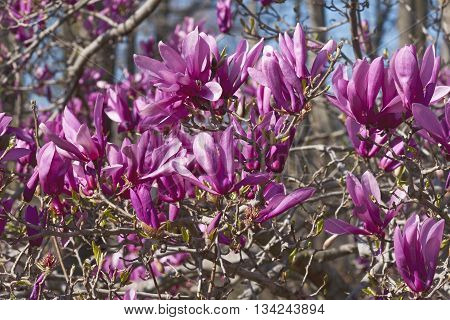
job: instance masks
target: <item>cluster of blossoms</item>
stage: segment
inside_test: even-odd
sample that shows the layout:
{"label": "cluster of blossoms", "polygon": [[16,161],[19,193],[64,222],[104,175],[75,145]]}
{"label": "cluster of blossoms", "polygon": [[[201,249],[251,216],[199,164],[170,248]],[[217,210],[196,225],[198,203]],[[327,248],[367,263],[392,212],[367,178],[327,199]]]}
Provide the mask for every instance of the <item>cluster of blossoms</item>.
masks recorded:
{"label": "cluster of blossoms", "polygon": [[[3,171],[14,161],[14,171],[21,186],[22,198],[6,196],[0,201],[0,236],[17,221],[23,221],[30,248],[41,247],[50,230],[64,232],[70,227],[81,231],[94,222],[85,203],[102,212],[95,224],[115,224],[119,219],[129,229],[116,238],[117,250],[99,254],[97,245],[92,245],[98,265],[96,272],[103,269],[112,283],[136,283],[175,271],[189,259],[189,251],[173,251],[140,265],[132,263],[142,257],[142,251],[151,251],[167,244],[200,242],[206,247],[213,241],[238,253],[245,249],[254,230],[270,229],[273,221],[322,192],[322,186],[300,182],[294,190],[284,183],[282,177],[299,124],[311,110],[313,101],[324,92],[323,85],[339,55],[340,46],[332,40],[311,51],[302,27],[298,23],[292,33],[279,34],[278,48],[264,44],[264,38],[252,46],[242,39],[233,52],[220,51],[216,39],[191,19],[186,19],[174,32],[168,42],[158,42],[158,54],[153,52],[154,39],[141,43],[141,55],[133,55],[138,72],[125,75],[125,80],[114,84],[102,83],[99,70],[87,69],[79,82],[85,90],[80,97],[72,98],[60,113],[39,112],[34,123],[23,122],[19,127],[11,126],[12,117],[0,112],[0,137],[7,142],[0,151],[0,165]],[[355,62],[350,77],[342,64],[336,67],[331,79],[333,92],[327,95],[328,100],[346,116],[345,125],[356,154],[368,159],[376,158],[380,168],[388,173],[397,170],[413,159],[421,144],[429,144],[446,158],[450,157],[450,102],[446,101],[450,92],[450,85],[439,79],[440,61],[431,45],[419,60],[414,46],[406,46],[394,53],[388,62],[383,57]],[[391,191],[391,198],[385,203],[376,178],[368,169],[359,180],[351,171],[346,171],[346,187],[354,206],[353,214],[361,224],[355,225],[336,217],[325,219],[324,230],[333,235],[351,234],[379,242],[377,256],[392,242],[398,273],[414,293],[427,292],[432,286],[444,232],[444,220],[437,221],[426,214],[421,217],[405,209],[411,188],[401,184]],[[122,11],[132,9],[134,1],[105,1],[103,14],[118,22],[124,21]],[[49,273],[56,263],[51,255],[45,259],[29,299],[39,299]],[[218,25],[221,32],[228,32],[232,25],[231,0],[217,2]],[[93,17],[85,21],[85,28],[100,35],[111,26]],[[124,298],[136,298],[135,288],[129,288]],[[17,36],[27,39],[33,36],[18,29]],[[44,68],[38,72],[41,79],[48,77],[49,71]],[[23,214],[11,220],[13,208]],[[402,231],[400,227],[402,215],[408,217]],[[84,102],[91,106],[87,113],[81,106]],[[66,245],[70,240],[61,237],[61,244]],[[20,8],[21,15],[26,15],[28,8]],[[265,6],[273,1],[260,1]],[[168,289],[176,293],[176,285]]]}
{"label": "cluster of blossoms", "polygon": [[[383,153],[379,162],[379,167],[388,172],[395,170],[404,164],[405,159],[412,158],[418,147],[416,140],[423,139],[439,148],[445,158],[450,157],[450,101],[433,111],[432,106],[446,99],[450,92],[449,84],[438,85],[440,61],[436,56],[433,45],[427,48],[421,61],[417,56],[416,49],[412,44],[396,51],[391,58],[387,67],[382,57],[375,58],[370,64],[367,60],[358,60],[353,67],[351,78],[346,75],[344,65],[339,65],[332,77],[332,81],[334,94],[328,96],[330,102],[346,115],[346,126],[349,137],[357,153],[369,159]],[[437,221],[427,217],[422,223],[417,215],[413,214],[406,222],[403,235],[396,227],[394,241],[395,257],[399,272],[411,290],[417,293],[427,291],[431,286],[436,267],[436,262],[443,236],[444,220]],[[398,189],[392,192],[392,196],[387,205],[383,204],[379,187],[375,178],[368,170],[362,177],[360,182],[351,172],[346,175],[347,189],[354,204],[353,215],[362,222],[363,227],[357,227],[339,219],[331,218],[325,222],[325,231],[334,234],[348,234],[374,236],[381,240],[380,251],[382,253],[385,240],[385,230],[401,208],[402,202],[406,195],[406,190]],[[413,135],[407,138],[398,135],[397,129],[406,122],[411,126]],[[449,187],[450,173],[444,187]],[[383,218],[379,213],[384,209],[386,211]]]}

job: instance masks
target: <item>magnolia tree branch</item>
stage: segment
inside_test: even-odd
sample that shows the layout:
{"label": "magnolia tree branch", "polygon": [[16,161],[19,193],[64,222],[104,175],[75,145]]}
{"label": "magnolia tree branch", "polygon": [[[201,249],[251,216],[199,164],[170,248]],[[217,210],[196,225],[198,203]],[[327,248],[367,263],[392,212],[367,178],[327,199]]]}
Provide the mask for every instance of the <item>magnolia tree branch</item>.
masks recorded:
{"label": "magnolia tree branch", "polygon": [[359,34],[358,28],[359,30],[358,15],[359,1],[357,0],[351,0],[349,11],[349,18],[351,26],[351,40],[353,48],[355,55],[358,59],[362,59],[362,55],[359,38]]}
{"label": "magnolia tree branch", "polygon": [[125,36],[131,32],[145,20],[149,16],[154,12],[162,0],[146,0],[126,21],[122,23],[102,34],[92,41],[89,45],[78,52],[78,56],[74,63],[67,68],[70,86],[64,97],[56,104],[60,107],[64,107],[74,93],[85,66],[92,56],[96,53],[108,42],[119,38]]}

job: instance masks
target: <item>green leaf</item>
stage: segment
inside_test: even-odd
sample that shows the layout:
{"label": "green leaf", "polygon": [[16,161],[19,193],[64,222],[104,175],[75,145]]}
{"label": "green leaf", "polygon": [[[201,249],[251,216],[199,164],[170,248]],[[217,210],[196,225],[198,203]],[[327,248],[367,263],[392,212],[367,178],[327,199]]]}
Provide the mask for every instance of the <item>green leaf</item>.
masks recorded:
{"label": "green leaf", "polygon": [[289,260],[289,264],[293,264],[295,262],[297,253],[298,253],[298,248],[295,248],[289,255],[288,262]]}
{"label": "green leaf", "polygon": [[190,234],[188,229],[184,227],[181,228],[181,229],[183,241],[186,243],[189,243],[190,239]]}
{"label": "green leaf", "polygon": [[315,231],[317,236],[319,234],[323,231],[324,224],[324,220],[322,219],[321,219],[316,223]]}
{"label": "green leaf", "polygon": [[18,281],[14,284],[17,286],[32,286],[32,283],[29,281],[25,279],[23,279]]}
{"label": "green leaf", "polygon": [[370,296],[376,296],[376,294],[373,290],[373,289],[369,287],[361,290],[366,294]]}
{"label": "green leaf", "polygon": [[93,250],[94,257],[98,266],[101,266],[101,264],[103,260],[103,255],[99,246],[94,243],[96,242],[92,241],[91,245]]}
{"label": "green leaf", "polygon": [[121,286],[124,286],[128,284],[129,280],[131,274],[129,270],[124,270],[120,275],[120,282]]}
{"label": "green leaf", "polygon": [[449,243],[450,242],[450,238],[447,238],[443,240],[440,247],[440,250],[444,249]]}

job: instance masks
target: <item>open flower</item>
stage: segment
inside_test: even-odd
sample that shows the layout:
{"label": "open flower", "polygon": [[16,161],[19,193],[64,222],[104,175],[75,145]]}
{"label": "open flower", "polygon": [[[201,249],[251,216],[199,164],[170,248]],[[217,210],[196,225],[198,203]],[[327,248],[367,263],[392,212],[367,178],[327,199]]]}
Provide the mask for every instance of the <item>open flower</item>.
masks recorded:
{"label": "open flower", "polygon": [[176,161],[172,163],[176,171],[187,180],[201,189],[216,195],[224,195],[238,190],[242,187],[248,185],[257,185],[269,181],[270,175],[265,173],[256,173],[247,175],[240,181],[236,183],[236,174],[238,166],[235,160],[235,149],[233,133],[234,131],[232,125],[219,135],[213,136],[205,132],[199,133],[195,138],[193,144],[193,151],[195,159],[201,170],[201,172],[198,178],[180,162]]}
{"label": "open flower", "polygon": [[99,95],[96,100],[94,112],[94,122],[96,129],[96,135],[91,136],[89,129],[85,123],[80,123],[76,116],[66,107],[63,114],[62,123],[63,131],[65,139],[60,138],[57,134],[50,130],[46,124],[41,123],[40,128],[44,133],[56,146],[60,148],[59,152],[67,158],[84,162],[95,161],[103,154],[104,146],[104,138],[102,130],[103,96]]}
{"label": "open flower", "polygon": [[397,268],[400,274],[405,282],[411,290],[417,293],[426,291],[431,287],[436,269],[437,265],[437,260],[443,235],[444,225],[444,220],[435,221],[433,218],[427,218],[421,222],[418,216],[414,214],[407,221],[402,232],[399,227],[396,228],[394,236],[394,250]]}
{"label": "open flower", "polygon": [[348,135],[351,142],[356,152],[363,157],[369,158],[374,156],[378,153],[381,148],[381,145],[385,143],[388,139],[388,136],[381,130],[374,128],[366,128],[365,126],[361,125],[352,118],[348,117],[345,122]]}
{"label": "open flower", "polygon": [[416,52],[416,48],[412,45],[408,45],[395,52],[390,62],[390,66],[398,93],[405,107],[410,111],[414,103],[419,103],[428,106],[429,104],[440,100],[450,92],[450,86],[436,86],[440,65],[440,58],[436,56],[434,46],[430,45],[426,50],[420,64]]}
{"label": "open flower", "polygon": [[249,68],[250,75],[256,82],[265,87],[269,88],[274,98],[277,107],[289,113],[299,113],[303,108],[306,100],[304,94],[304,87],[310,83],[321,72],[323,67],[328,60],[328,55],[332,53],[336,48],[336,43],[333,41],[328,42],[317,55],[310,72],[306,66],[307,54],[306,39],[302,28],[297,24],[292,38],[286,33],[279,35],[279,46],[280,50],[276,51],[272,46],[265,46],[262,57],[260,70],[253,68]]}
{"label": "open flower", "polygon": [[216,77],[222,89],[222,98],[231,98],[248,78],[249,74],[248,69],[254,66],[260,55],[263,48],[264,39],[262,39],[250,49],[247,40],[241,40],[238,45],[235,52],[231,55],[227,57],[225,61],[218,68]]}
{"label": "open flower", "polygon": [[148,57],[135,55],[134,60],[136,64],[148,77],[150,82],[157,88],[165,92],[172,93],[165,101],[154,102],[161,106],[169,106],[176,101],[200,98],[209,101],[217,101],[220,97],[222,93],[222,88],[217,82],[211,81],[213,58],[217,60],[218,56],[218,52],[214,38],[201,32],[197,28],[189,33],[183,41],[181,53],[162,42],[159,43],[159,51],[163,61],[159,61]]}
{"label": "open flower", "polygon": [[[353,66],[352,74],[349,80],[343,66],[340,64],[333,74],[332,81],[334,96],[328,96],[328,99],[338,108],[348,116],[361,125],[373,128],[384,129],[397,127],[403,120],[404,107],[400,98],[396,93],[391,70],[384,66],[383,57],[378,57],[370,63],[365,60],[358,60]],[[377,102],[377,97],[382,91],[382,97],[379,104]]]}
{"label": "open flower", "polygon": [[339,219],[333,218],[327,219],[324,224],[325,231],[332,234],[338,234],[373,235],[383,240],[385,235],[384,230],[389,223],[397,214],[401,207],[400,202],[407,194],[398,188],[394,193],[387,206],[389,209],[382,218],[381,214],[381,207],[382,203],[380,190],[377,181],[370,171],[366,171],[363,175],[360,182],[353,174],[348,173],[346,179],[347,185],[347,189],[354,204],[353,215],[363,222],[363,228],[357,227]]}
{"label": "open flower", "polygon": [[286,192],[284,185],[279,183],[269,182],[265,187],[263,191],[263,197],[266,203],[265,207],[260,211],[254,221],[260,223],[262,223],[266,221],[274,218],[284,213],[290,209],[298,205],[313,196],[315,192],[315,188],[310,187],[297,189],[288,194]]}

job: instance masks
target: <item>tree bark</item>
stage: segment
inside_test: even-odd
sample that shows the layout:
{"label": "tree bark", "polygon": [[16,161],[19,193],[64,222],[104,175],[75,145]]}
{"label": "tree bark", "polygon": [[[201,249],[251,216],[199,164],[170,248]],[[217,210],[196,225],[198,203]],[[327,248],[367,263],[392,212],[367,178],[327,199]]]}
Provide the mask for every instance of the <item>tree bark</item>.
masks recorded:
{"label": "tree bark", "polygon": [[441,56],[445,64],[446,63],[450,63],[450,0],[441,0],[442,2],[443,7],[442,24],[443,40],[442,51]]}
{"label": "tree bark", "polygon": [[413,32],[412,27],[414,18],[413,15],[413,0],[400,0],[398,7],[398,14],[397,27],[399,35],[398,40],[398,46],[401,47],[412,42],[412,34]]}
{"label": "tree bark", "polygon": [[[308,7],[309,15],[312,27],[325,27],[326,24],[325,19],[324,0],[308,0]],[[327,38],[327,32],[319,32],[314,35],[316,35],[318,40],[322,42],[325,42]]]}

